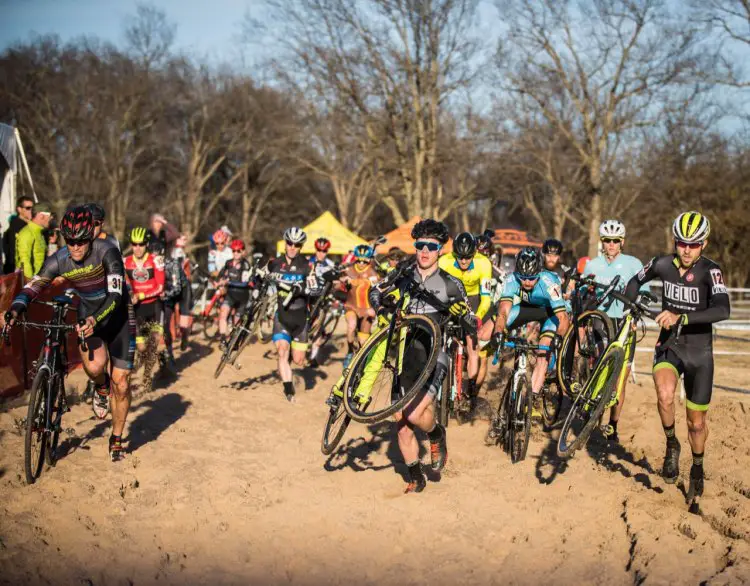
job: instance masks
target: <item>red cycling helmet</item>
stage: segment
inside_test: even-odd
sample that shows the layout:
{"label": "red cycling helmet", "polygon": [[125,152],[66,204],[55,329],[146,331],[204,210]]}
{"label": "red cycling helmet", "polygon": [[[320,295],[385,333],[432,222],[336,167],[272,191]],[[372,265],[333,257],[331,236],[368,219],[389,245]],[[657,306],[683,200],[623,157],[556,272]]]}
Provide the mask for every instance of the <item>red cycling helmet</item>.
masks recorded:
{"label": "red cycling helmet", "polygon": [[91,212],[86,206],[77,206],[64,214],[59,226],[62,235],[66,241],[91,241],[94,237],[94,220]]}
{"label": "red cycling helmet", "polygon": [[227,243],[228,237],[227,233],[220,229],[213,234],[213,240],[215,244]]}
{"label": "red cycling helmet", "polygon": [[245,250],[245,245],[243,241],[239,239],[236,239],[231,242],[230,246],[231,250],[236,251],[241,251]]}
{"label": "red cycling helmet", "polygon": [[585,256],[578,259],[576,269],[578,274],[583,274],[584,271],[587,263],[591,260],[591,258],[587,256]]}
{"label": "red cycling helmet", "polygon": [[331,246],[331,241],[324,237],[319,238],[314,242],[316,251],[327,252]]}

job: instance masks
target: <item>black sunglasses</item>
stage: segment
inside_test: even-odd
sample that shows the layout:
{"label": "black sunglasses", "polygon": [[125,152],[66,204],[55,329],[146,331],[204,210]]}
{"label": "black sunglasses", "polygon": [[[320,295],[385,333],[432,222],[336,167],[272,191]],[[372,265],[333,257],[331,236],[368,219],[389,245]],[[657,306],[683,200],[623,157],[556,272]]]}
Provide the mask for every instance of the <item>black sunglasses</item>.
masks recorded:
{"label": "black sunglasses", "polygon": [[294,243],[287,240],[288,241],[285,241],[287,246],[290,247],[297,248],[301,248],[301,244],[297,243]]}
{"label": "black sunglasses", "polygon": [[68,246],[79,247],[83,246],[84,245],[90,241],[86,240],[67,240],[66,243]]}
{"label": "black sunglasses", "polygon": [[610,243],[618,243],[622,242],[622,239],[618,238],[604,238],[600,240],[603,241],[601,242],[607,244]]}

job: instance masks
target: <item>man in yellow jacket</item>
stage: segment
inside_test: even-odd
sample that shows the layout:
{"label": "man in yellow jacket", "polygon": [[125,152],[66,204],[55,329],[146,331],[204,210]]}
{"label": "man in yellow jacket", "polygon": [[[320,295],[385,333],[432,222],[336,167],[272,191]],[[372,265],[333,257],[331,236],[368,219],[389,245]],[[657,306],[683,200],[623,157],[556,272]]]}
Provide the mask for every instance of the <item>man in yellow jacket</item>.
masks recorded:
{"label": "man in yellow jacket", "polygon": [[46,203],[36,203],[33,207],[33,215],[31,221],[16,235],[16,268],[22,268],[25,279],[30,279],[40,271],[47,254],[47,243],[43,232],[49,225],[52,216],[51,209]]}

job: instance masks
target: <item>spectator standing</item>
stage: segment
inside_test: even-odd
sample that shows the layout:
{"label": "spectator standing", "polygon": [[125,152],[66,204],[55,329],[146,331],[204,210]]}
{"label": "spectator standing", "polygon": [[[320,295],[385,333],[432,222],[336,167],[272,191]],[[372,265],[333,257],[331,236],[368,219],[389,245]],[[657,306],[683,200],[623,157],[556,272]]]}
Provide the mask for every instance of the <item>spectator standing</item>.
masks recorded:
{"label": "spectator standing", "polygon": [[17,235],[26,225],[31,220],[34,201],[30,196],[20,196],[16,202],[16,209],[17,215],[13,216],[11,220],[8,228],[3,235],[3,249],[5,256],[3,267],[3,273],[10,274],[16,270],[16,239]]}
{"label": "spectator standing", "polygon": [[22,268],[24,276],[29,280],[40,271],[47,255],[47,243],[44,232],[49,226],[52,216],[51,208],[46,204],[37,202],[33,207],[33,215],[31,221],[27,223],[25,227],[20,230],[16,238],[16,268]]}

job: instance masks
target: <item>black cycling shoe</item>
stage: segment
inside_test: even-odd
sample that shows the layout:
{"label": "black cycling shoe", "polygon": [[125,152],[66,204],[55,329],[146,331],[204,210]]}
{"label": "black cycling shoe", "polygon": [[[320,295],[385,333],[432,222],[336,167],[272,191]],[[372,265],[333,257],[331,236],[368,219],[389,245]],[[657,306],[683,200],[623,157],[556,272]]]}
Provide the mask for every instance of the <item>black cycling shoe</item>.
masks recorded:
{"label": "black cycling shoe", "polygon": [[418,464],[409,467],[409,474],[410,480],[405,490],[405,494],[422,492],[426,486],[426,480],[421,469],[421,463],[416,463]]}
{"label": "black cycling shoe", "polygon": [[116,436],[112,435],[109,439],[109,454],[112,462],[117,462],[123,459],[125,454],[125,449],[122,443],[121,437]]}
{"label": "black cycling shoe", "polygon": [[615,443],[619,443],[619,436],[617,430],[610,424],[604,424],[600,429],[604,438],[609,442]]}
{"label": "black cycling shoe", "polygon": [[704,485],[704,476],[703,467],[692,465],[690,473],[690,481],[688,490],[686,496],[686,501],[689,502],[695,498],[703,495]]}
{"label": "black cycling shoe", "polygon": [[291,383],[287,384],[285,382],[284,387],[284,394],[286,399],[290,402],[294,402],[295,393],[295,389]]}
{"label": "black cycling shoe", "polygon": [[668,442],[667,445],[664,462],[662,470],[662,475],[665,481],[669,484],[675,483],[679,475],[679,459],[681,448],[679,441],[675,441],[674,445]]}
{"label": "black cycling shoe", "polygon": [[446,464],[448,456],[446,434],[444,427],[440,424],[436,424],[436,429],[439,430],[440,434],[438,438],[434,439],[430,437],[431,468],[436,471],[442,470]]}

